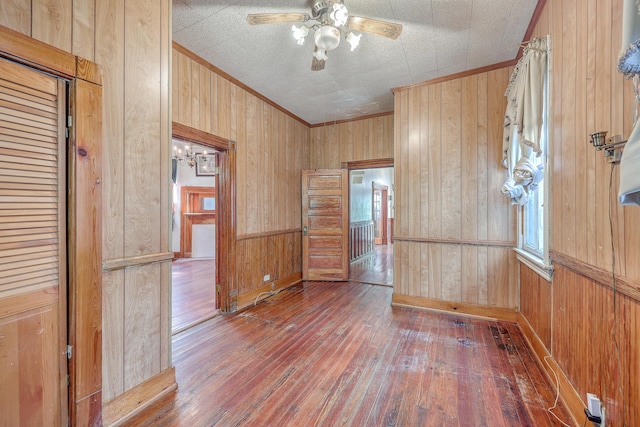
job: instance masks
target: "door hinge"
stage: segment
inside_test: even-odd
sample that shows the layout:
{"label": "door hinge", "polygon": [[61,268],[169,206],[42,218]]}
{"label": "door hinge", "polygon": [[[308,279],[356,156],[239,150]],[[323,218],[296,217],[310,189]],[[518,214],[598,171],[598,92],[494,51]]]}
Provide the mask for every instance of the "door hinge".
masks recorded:
{"label": "door hinge", "polygon": [[73,122],[72,116],[70,114],[67,118],[67,126],[65,129],[66,138],[68,139],[70,134],[69,130],[72,126]]}
{"label": "door hinge", "polygon": [[221,292],[221,285],[217,284],[219,285],[216,285],[216,292],[219,293]]}
{"label": "door hinge", "polygon": [[73,347],[71,345],[67,345],[67,358],[70,359],[72,358],[72,351]]}

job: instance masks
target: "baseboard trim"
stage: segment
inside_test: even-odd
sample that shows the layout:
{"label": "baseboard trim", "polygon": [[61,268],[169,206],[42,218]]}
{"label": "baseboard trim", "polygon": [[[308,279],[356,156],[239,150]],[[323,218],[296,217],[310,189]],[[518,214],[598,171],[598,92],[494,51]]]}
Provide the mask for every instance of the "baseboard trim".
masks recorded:
{"label": "baseboard trim", "polygon": [[554,371],[558,379],[559,396],[571,415],[574,425],[583,425],[585,421],[584,405],[578,393],[568,379],[558,364],[549,352],[542,341],[535,332],[533,328],[523,314],[519,313],[519,315],[517,323],[534,354],[535,358],[542,367],[550,382],[555,388],[556,382]]}
{"label": "baseboard trim", "polygon": [[112,426],[114,427],[124,425],[130,418],[139,413],[164,396],[177,389],[177,384],[175,374],[175,368],[172,367],[158,374],[119,396],[104,404],[102,418],[104,426]]}
{"label": "baseboard trim", "polygon": [[520,314],[515,310],[505,308],[481,306],[477,305],[439,300],[429,298],[412,296],[397,293],[393,293],[392,298],[392,305],[438,311],[495,320],[502,320],[517,323]]}
{"label": "baseboard trim", "polygon": [[[254,304],[256,299],[261,300],[270,296],[269,293],[272,289],[270,283],[261,287],[237,296],[237,309],[240,310]],[[302,281],[302,274],[299,272],[282,279],[274,281],[274,285],[273,292],[279,292],[287,288],[294,286]]]}

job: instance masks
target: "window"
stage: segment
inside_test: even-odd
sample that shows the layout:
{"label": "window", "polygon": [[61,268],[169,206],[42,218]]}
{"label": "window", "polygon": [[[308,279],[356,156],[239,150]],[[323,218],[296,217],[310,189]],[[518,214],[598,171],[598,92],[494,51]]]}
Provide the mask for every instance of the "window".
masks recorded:
{"label": "window", "polygon": [[539,147],[541,152],[539,156],[534,154],[529,157],[530,161],[537,167],[543,168],[545,176],[535,189],[529,189],[529,197],[526,203],[519,207],[518,224],[521,231],[518,241],[518,259],[549,281],[552,275],[552,267],[550,263],[548,251],[549,247],[549,219],[550,214],[549,205],[550,194],[549,187],[550,168],[548,164],[549,154],[548,125],[550,116],[549,111],[549,63],[547,63],[544,79],[542,122]]}
{"label": "window", "polygon": [[509,197],[512,204],[518,205],[518,244],[516,250],[519,260],[535,270],[539,274],[550,281],[552,272],[548,255],[549,229],[549,177],[545,179],[545,174],[550,172],[548,165],[549,141],[548,136],[550,103],[549,89],[551,50],[551,37],[534,38],[524,48],[522,57],[515,66],[505,93],[507,100],[505,115],[503,143],[503,164],[508,170],[507,177],[501,189],[502,193]]}

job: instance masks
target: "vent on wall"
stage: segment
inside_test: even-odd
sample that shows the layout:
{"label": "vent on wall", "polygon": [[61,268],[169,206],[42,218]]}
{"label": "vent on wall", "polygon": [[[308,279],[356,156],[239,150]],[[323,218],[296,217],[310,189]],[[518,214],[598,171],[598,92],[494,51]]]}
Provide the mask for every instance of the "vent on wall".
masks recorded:
{"label": "vent on wall", "polygon": [[351,183],[354,184],[362,184],[365,172],[366,171],[362,170],[360,171],[351,171]]}

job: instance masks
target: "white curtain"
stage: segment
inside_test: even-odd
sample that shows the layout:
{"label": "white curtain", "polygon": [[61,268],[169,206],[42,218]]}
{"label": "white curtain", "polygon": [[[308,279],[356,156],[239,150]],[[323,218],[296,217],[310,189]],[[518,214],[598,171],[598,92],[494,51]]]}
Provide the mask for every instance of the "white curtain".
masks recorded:
{"label": "white curtain", "polygon": [[541,154],[540,139],[542,133],[545,84],[547,66],[548,38],[534,38],[524,49],[523,56],[518,62],[513,72],[505,94],[507,101],[504,126],[503,151],[503,164],[508,170],[508,176],[502,188],[502,192],[511,199],[512,204],[524,205],[527,201],[530,191],[534,191],[543,177],[542,165],[536,166],[532,160]]}
{"label": "white curtain", "polygon": [[[636,113],[640,99],[639,93],[640,55],[640,11],[636,0],[624,0],[623,11],[622,36],[622,51],[618,64],[618,70],[626,76],[634,78],[634,86],[636,97]],[[640,205],[640,124],[635,113],[634,122],[634,127],[623,150],[620,166],[620,176],[619,199],[622,205]]]}

